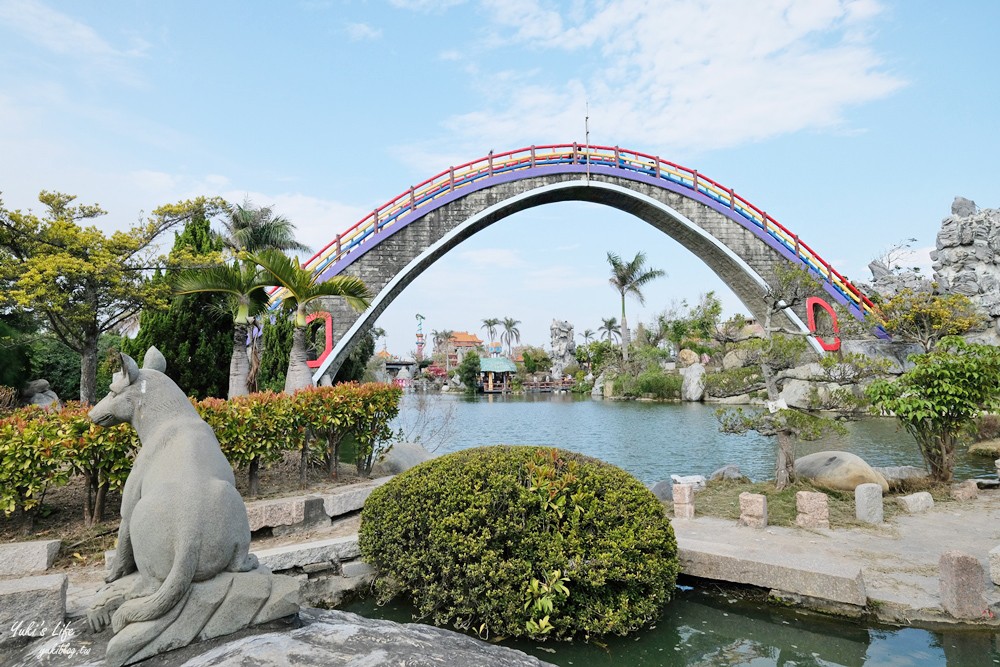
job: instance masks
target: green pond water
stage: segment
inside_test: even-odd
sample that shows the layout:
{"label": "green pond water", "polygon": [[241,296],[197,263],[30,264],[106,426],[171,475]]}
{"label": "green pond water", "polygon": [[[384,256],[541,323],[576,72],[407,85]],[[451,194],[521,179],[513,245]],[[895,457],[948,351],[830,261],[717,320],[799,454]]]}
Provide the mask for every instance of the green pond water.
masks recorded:
{"label": "green pond water", "polygon": [[[964,667],[1000,664],[1000,634],[980,631],[934,632],[920,629],[880,627],[764,604],[708,582],[692,580],[677,595],[651,627],[625,638],[611,638],[598,643],[502,642],[560,666],[589,667],[645,667],[657,665],[784,666],[894,666],[950,665]],[[395,427],[439,454],[475,446],[500,443],[557,446],[596,457],[624,468],[648,484],[675,474],[709,474],[725,464],[736,463],[748,477],[758,481],[773,478],[775,441],[752,434],[737,436],[719,434],[714,407],[698,404],[605,401],[567,394],[473,397],[416,393],[405,395]],[[848,435],[797,445],[796,456],[831,449],[851,451],[875,466],[923,465],[915,442],[890,419],[869,419],[847,424]],[[360,600],[347,607],[347,611],[403,622],[411,622],[413,610],[400,600],[378,608],[372,600]],[[995,474],[992,460],[959,454],[955,471],[958,478]]]}

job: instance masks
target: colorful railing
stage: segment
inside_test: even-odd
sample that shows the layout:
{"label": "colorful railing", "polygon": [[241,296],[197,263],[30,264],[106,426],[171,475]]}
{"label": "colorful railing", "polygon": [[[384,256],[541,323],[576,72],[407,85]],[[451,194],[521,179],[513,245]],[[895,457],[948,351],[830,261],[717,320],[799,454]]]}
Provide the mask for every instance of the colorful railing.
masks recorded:
{"label": "colorful railing", "polygon": [[[377,233],[400,224],[412,215],[421,213],[442,197],[494,177],[544,166],[565,165],[593,166],[621,170],[626,178],[632,173],[678,185],[700,194],[741,216],[760,235],[769,237],[785,248],[820,279],[828,283],[860,312],[866,315],[874,310],[874,305],[855,285],[837,271],[807,244],[768,214],[728,188],[698,172],[656,156],[617,147],[574,144],[534,146],[490,155],[448,169],[410,188],[377,208],[336,237],[302,265],[318,276],[333,264],[378,242]],[[276,288],[271,291],[272,309],[277,307],[283,297],[283,289]]]}

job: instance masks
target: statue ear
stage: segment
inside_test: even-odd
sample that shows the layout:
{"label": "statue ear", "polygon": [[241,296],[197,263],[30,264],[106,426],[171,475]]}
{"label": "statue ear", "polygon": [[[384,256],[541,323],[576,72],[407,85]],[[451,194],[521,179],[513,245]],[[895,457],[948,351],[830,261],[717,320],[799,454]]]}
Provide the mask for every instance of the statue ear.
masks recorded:
{"label": "statue ear", "polygon": [[133,383],[139,378],[139,369],[136,363],[132,358],[122,352],[120,355],[121,359],[122,371],[123,376],[128,378],[128,385]]}
{"label": "statue ear", "polygon": [[145,354],[142,368],[154,370],[164,373],[166,369],[166,361],[164,356],[155,346],[151,346]]}

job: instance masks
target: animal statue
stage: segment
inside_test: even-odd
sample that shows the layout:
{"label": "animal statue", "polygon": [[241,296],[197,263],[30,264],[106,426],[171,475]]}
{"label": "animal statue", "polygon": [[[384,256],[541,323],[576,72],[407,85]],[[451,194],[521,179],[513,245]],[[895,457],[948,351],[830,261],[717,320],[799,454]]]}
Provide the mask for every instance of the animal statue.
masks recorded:
{"label": "animal statue", "polygon": [[221,572],[245,572],[257,567],[257,558],[248,552],[251,535],[245,506],[235,486],[234,474],[211,427],[202,420],[186,395],[164,372],[167,362],[156,348],[148,349],[141,370],[130,356],[121,353],[121,371],[115,374],[108,395],[90,410],[89,419],[103,427],[126,422],[134,427],[142,444],[124,487],[117,550],[107,580],[108,584],[137,570],[140,577],[110,620],[115,634],[131,623],[158,619],[172,610],[184,597],[193,582],[209,580]]}

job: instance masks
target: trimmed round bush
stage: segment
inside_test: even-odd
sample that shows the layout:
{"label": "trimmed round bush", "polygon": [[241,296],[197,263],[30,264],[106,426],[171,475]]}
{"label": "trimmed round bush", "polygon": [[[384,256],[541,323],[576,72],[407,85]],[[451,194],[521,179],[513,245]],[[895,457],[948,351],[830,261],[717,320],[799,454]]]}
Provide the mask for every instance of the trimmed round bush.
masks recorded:
{"label": "trimmed round bush", "polygon": [[576,636],[626,634],[652,621],[673,593],[678,569],[676,539],[659,501],[633,476],[605,462],[563,450],[535,447],[492,446],[461,451],[424,462],[375,490],[364,505],[360,535],[361,556],[380,571],[376,591],[383,602],[401,593],[411,598],[422,617],[487,635],[569,638]]}

